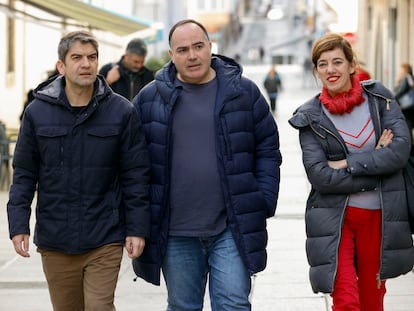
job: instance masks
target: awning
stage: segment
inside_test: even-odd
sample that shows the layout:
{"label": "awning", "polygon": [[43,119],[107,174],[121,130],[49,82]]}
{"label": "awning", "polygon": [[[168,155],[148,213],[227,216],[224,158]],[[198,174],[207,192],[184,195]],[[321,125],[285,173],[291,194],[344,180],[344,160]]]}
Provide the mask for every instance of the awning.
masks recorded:
{"label": "awning", "polygon": [[150,27],[151,23],[148,21],[144,21],[131,16],[122,15],[90,4],[75,0],[22,0],[22,2],[29,4],[57,16],[68,18],[75,20],[82,23],[89,27],[114,33],[121,36],[127,35]]}

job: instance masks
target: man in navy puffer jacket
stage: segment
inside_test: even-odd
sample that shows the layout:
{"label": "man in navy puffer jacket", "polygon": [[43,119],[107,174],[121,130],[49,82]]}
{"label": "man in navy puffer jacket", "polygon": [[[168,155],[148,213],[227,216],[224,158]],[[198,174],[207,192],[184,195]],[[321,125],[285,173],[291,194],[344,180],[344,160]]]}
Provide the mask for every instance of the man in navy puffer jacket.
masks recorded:
{"label": "man in navy puffer jacket", "polygon": [[150,151],[151,165],[151,206],[152,220],[151,239],[142,256],[132,262],[137,276],[155,284],[160,285],[160,269],[162,269],[168,292],[168,310],[202,310],[206,283],[208,277],[212,310],[251,310],[249,295],[251,287],[250,276],[264,269],[266,265],[266,247],[267,241],[266,218],[274,215],[278,196],[281,159],[277,126],[269,110],[268,104],[256,85],[242,75],[241,68],[236,62],[223,56],[211,55],[211,44],[204,26],[193,20],[182,20],[172,27],[169,36],[171,61],[156,75],[156,79],[145,87],[132,101],[140,114]]}
{"label": "man in navy puffer jacket", "polygon": [[14,175],[7,207],[10,233],[16,252],[24,257],[28,257],[31,205],[34,194],[37,189],[36,222],[34,240],[42,257],[42,261],[54,310],[67,311],[93,310],[114,311],[113,299],[124,246],[130,258],[138,257],[142,252],[150,230],[149,195],[149,163],[148,152],[138,113],[129,101],[112,91],[102,76],[97,76],[98,56],[98,43],[92,34],[82,31],[67,33],[61,40],[58,49],[59,58],[57,65],[60,75],[40,85],[34,92],[35,98],[25,111],[13,159]]}

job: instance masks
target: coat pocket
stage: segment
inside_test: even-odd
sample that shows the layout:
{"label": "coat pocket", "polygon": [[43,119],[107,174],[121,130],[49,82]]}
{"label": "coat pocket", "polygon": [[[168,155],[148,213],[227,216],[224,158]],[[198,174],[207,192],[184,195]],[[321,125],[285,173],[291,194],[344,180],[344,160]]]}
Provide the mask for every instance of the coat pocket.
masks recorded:
{"label": "coat pocket", "polygon": [[114,165],[118,160],[118,158],[121,146],[121,138],[119,134],[120,132],[119,128],[115,127],[97,127],[95,128],[91,128],[87,130],[87,133],[85,149],[85,159],[88,159],[88,163],[91,166],[99,166],[98,164],[105,167]]}
{"label": "coat pocket", "polygon": [[37,129],[36,134],[37,135],[39,152],[46,167],[63,167],[64,165],[65,144],[65,140],[68,134],[68,130],[66,128],[58,127],[42,127]]}

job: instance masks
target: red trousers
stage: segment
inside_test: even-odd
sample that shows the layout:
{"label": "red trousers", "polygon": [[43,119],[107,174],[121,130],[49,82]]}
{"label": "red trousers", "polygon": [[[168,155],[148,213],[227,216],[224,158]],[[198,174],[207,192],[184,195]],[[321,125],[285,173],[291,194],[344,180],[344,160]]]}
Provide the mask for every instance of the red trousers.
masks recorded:
{"label": "red trousers", "polygon": [[383,311],[383,304],[385,292],[385,281],[379,281],[381,237],[381,210],[369,210],[347,206],[345,213],[345,218],[343,226],[341,239],[339,247],[337,272],[332,295],[333,301],[333,311]]}

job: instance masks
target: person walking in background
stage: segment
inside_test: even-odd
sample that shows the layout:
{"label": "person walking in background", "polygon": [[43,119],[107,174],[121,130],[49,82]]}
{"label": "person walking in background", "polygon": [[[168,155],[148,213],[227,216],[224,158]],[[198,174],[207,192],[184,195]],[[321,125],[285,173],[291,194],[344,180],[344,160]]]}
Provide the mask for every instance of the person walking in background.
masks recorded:
{"label": "person walking in background", "polygon": [[25,110],[13,158],[14,173],[7,206],[10,236],[16,252],[23,257],[29,257],[30,214],[33,195],[37,192],[36,218],[34,241],[41,256],[53,308],[60,311],[75,311],[91,310],[114,311],[114,296],[124,245],[130,259],[138,257],[142,252],[150,232],[149,193],[149,157],[138,113],[129,101],[112,91],[102,77],[98,76],[98,43],[92,33],[82,31],[74,31],[63,36],[59,42],[57,67],[60,74],[40,84],[33,92],[34,99]]}
{"label": "person walking in background", "polygon": [[313,66],[311,61],[309,57],[306,57],[303,62],[303,66],[302,83],[302,87],[306,88],[310,88],[312,86],[313,74]]}
{"label": "person walking in background", "polygon": [[[395,98],[400,102],[402,97],[409,92],[414,88],[414,79],[411,65],[407,63],[402,63],[399,68],[398,74],[396,78],[396,85],[394,91]],[[413,142],[413,133],[412,133],[414,125],[414,101],[411,106],[402,106],[402,111],[406,120],[408,128],[410,132],[411,142]]]}
{"label": "person walking in background", "polygon": [[119,94],[130,100],[147,84],[153,80],[154,76],[153,72],[144,65],[147,54],[147,47],[145,43],[142,39],[137,38],[130,41],[127,46],[125,53],[117,63],[111,63],[105,64],[98,73],[105,77],[106,80],[114,92]]}
{"label": "person walking in background", "polygon": [[[21,122],[26,108],[31,102],[34,98],[33,93],[33,89],[30,89],[27,93],[26,99],[23,105],[23,108],[19,118],[20,122]],[[59,74],[57,68],[50,70],[46,72],[47,76],[46,80],[47,80],[55,76],[55,75]]]}
{"label": "person walking in background", "polygon": [[262,45],[261,47],[260,45],[259,50],[259,52],[260,62],[263,63],[265,55],[265,50]]}
{"label": "person walking in background", "polygon": [[219,55],[212,55],[212,45],[205,27],[195,20],[182,20],[175,24],[169,32],[169,40],[171,61],[158,72],[156,78],[134,98],[133,103],[141,116],[149,147],[152,170],[151,207],[153,228],[150,241],[141,257],[132,261],[136,275],[159,286],[161,267],[168,291],[168,310],[202,310],[207,279],[213,310],[251,310],[249,296],[251,289],[251,276],[265,268],[267,239],[266,218],[274,215],[279,191],[281,156],[279,149],[278,129],[264,97],[257,86],[250,80],[242,76],[241,66],[232,59]]}
{"label": "person walking in background", "polygon": [[265,88],[268,95],[268,97],[270,101],[270,105],[272,112],[275,112],[276,108],[277,101],[278,95],[282,88],[282,83],[281,78],[279,74],[276,70],[276,66],[272,66],[265,78],[265,79],[263,83],[264,87]]}
{"label": "person walking in background", "polygon": [[312,188],[308,197],[305,215],[307,240],[306,245],[307,256],[310,267],[310,281],[314,292],[331,293],[334,311],[382,311],[385,292],[385,280],[411,271],[414,261],[414,249],[407,214],[407,204],[402,169],[406,165],[410,152],[409,133],[401,111],[391,92],[378,81],[370,80],[361,83],[355,76],[356,63],[354,53],[348,41],[338,34],[330,33],[319,38],[314,44],[311,57],[322,86],[322,92],[297,109],[289,121],[294,128],[298,129],[304,167]]}

